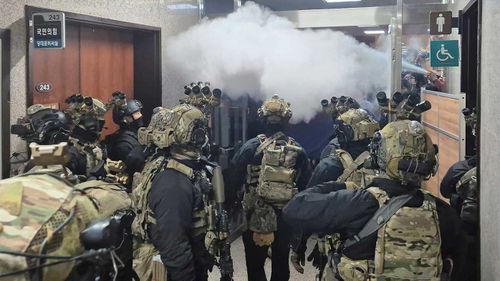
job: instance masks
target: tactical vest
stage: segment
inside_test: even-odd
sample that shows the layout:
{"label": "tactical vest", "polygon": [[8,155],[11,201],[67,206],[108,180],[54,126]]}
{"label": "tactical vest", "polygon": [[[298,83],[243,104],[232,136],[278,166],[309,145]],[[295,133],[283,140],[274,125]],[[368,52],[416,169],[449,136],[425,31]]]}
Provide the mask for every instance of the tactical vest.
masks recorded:
{"label": "tactical vest", "polygon": [[460,179],[456,185],[456,189],[459,196],[462,200],[462,203],[460,213],[460,218],[465,222],[473,224],[478,224],[478,194],[477,177],[476,166],[464,174]]}
{"label": "tactical vest", "polygon": [[75,138],[69,137],[69,143],[76,148],[79,154],[85,156],[86,162],[86,176],[89,176],[90,171],[97,167],[100,161],[105,160],[105,154],[102,148],[96,143],[82,143]]}
{"label": "tactical vest", "polygon": [[[149,194],[151,190],[153,178],[159,173],[167,169],[173,169],[187,176],[193,183],[196,187],[196,181],[199,176],[193,169],[173,159],[166,160],[164,156],[160,156],[151,161],[147,162],[142,172],[134,175],[132,195],[136,216],[132,226],[132,229],[135,236],[145,242],[149,242],[149,226],[156,223],[153,213],[148,204],[149,198]],[[197,236],[205,232],[207,223],[205,209],[203,208],[193,210],[193,236]],[[204,173],[201,176],[207,177]]]}
{"label": "tactical vest", "polygon": [[[153,246],[150,241],[149,233],[151,224],[156,224],[156,220],[153,213],[148,204],[153,179],[159,173],[167,169],[173,169],[185,175],[192,181],[196,189],[197,179],[201,176],[207,176],[203,173],[195,172],[193,169],[173,159],[167,159],[162,155],[150,161],[147,161],[142,172],[134,175],[132,195],[133,202],[136,215],[132,225],[132,232],[137,240],[137,244],[134,251],[134,268],[141,280],[151,280],[154,274],[164,275],[163,268],[157,266],[154,257],[158,256],[159,252]],[[193,227],[192,237],[197,237],[206,232],[207,222],[207,216],[205,208],[202,208],[193,210]],[[160,272],[152,270],[160,268]]]}
{"label": "tactical vest", "polygon": [[282,208],[297,192],[297,190],[295,182],[299,175],[299,171],[295,169],[298,154],[304,150],[292,139],[288,137],[286,141],[282,139],[286,136],[281,132],[279,132],[268,138],[263,134],[257,136],[260,142],[260,144],[256,150],[255,155],[256,159],[262,152],[262,160],[260,165],[247,165],[247,192],[253,192],[266,202],[278,208]]}
{"label": "tactical vest", "polygon": [[352,182],[356,184],[359,188],[365,188],[369,186],[373,179],[373,178],[377,176],[376,170],[364,168],[363,165],[366,160],[370,157],[370,153],[366,151],[362,153],[354,160],[350,154],[346,151],[341,149],[336,149],[331,152],[331,157],[338,157],[340,160],[344,169],[342,174],[338,177],[336,181],[341,183],[348,182]]}
{"label": "tactical vest", "polygon": [[[343,255],[337,267],[340,275],[344,281],[381,280],[416,280],[439,281],[442,270],[441,243],[441,237],[435,199],[429,193],[424,193],[423,205],[417,208],[405,207],[400,208],[378,232],[374,260],[353,260]],[[375,197],[381,208],[389,199],[387,193],[378,187],[368,187],[367,191]]]}

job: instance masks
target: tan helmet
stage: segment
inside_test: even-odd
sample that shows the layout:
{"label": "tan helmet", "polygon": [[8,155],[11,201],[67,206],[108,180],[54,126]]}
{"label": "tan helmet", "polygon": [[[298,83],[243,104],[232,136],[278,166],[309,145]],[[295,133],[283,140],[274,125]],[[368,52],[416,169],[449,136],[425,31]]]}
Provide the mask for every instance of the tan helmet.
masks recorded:
{"label": "tan helmet", "polygon": [[271,98],[264,101],[263,105],[258,109],[258,113],[259,117],[267,119],[269,123],[278,123],[284,121],[288,121],[292,116],[292,112],[290,107],[290,103],[281,98],[277,95],[273,95]]}
{"label": "tan helmet", "polygon": [[374,134],[379,128],[379,124],[374,120],[370,116],[364,109],[350,109],[338,117],[335,126],[336,131],[338,139],[340,143],[346,143],[354,141],[359,141],[368,139],[372,138]]}
{"label": "tan helmet", "polygon": [[197,148],[201,148],[208,141],[207,132],[207,126],[204,114],[197,107],[187,104],[181,104],[171,109],[165,108],[156,108],[148,127],[143,127],[139,129],[138,134],[139,142],[143,145],[149,146],[154,145],[159,148],[166,148],[174,146]]}
{"label": "tan helmet", "polygon": [[381,130],[375,134],[370,145],[372,158],[377,166],[386,173],[388,177],[399,181],[405,184],[409,183],[420,184],[422,180],[426,180],[432,175],[434,175],[437,169],[437,158],[436,160],[437,148],[425,131],[423,125],[416,121],[404,120],[400,120],[389,123]]}

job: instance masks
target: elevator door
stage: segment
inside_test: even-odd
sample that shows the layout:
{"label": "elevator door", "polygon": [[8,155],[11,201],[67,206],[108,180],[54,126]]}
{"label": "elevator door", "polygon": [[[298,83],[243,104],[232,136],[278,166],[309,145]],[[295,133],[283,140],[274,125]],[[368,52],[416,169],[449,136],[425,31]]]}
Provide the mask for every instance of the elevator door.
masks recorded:
{"label": "elevator door", "polygon": [[[66,108],[64,101],[67,97],[75,93],[79,93],[97,98],[104,102],[108,101],[114,91],[119,90],[126,93],[128,98],[132,98],[134,94],[134,51],[133,32],[122,30],[75,23],[68,23],[66,27],[66,48],[62,50],[33,50],[32,59],[32,78],[33,104],[39,103],[62,109]],[[104,136],[112,132],[118,127],[112,122],[111,111],[105,115],[105,125]],[[40,85],[48,85],[49,91],[39,91]]]}

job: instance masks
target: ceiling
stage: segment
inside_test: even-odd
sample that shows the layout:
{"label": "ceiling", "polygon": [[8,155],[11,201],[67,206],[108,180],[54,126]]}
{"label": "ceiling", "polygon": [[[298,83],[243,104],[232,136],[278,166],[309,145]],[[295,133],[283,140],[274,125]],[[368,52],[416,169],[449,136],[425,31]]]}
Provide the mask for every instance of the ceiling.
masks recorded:
{"label": "ceiling", "polygon": [[[366,7],[386,6],[391,5],[396,5],[397,0],[364,0],[355,2],[328,3],[323,0],[242,0],[242,3],[249,1],[252,1],[268,7],[272,10],[277,11],[299,10],[314,9],[328,9],[343,8]],[[402,0],[405,5],[417,5],[428,4],[441,4],[444,0]]]}

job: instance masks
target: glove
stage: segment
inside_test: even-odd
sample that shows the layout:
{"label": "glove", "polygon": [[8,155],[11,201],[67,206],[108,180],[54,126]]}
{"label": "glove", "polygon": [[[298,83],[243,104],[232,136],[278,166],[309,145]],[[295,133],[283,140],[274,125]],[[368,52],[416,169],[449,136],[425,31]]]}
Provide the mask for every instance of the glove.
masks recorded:
{"label": "glove", "polygon": [[254,232],[253,235],[253,239],[256,245],[261,247],[264,246],[270,246],[274,241],[274,232],[264,233]]}
{"label": "glove", "polygon": [[290,257],[290,261],[294,267],[296,271],[302,274],[304,273],[304,269],[303,267],[305,264],[305,253],[303,252],[298,253],[294,251],[293,250]]}
{"label": "glove", "polygon": [[310,255],[307,257],[307,261],[312,262],[312,265],[316,268],[320,270],[322,270],[325,266],[327,262],[327,256],[326,256],[322,253],[319,251],[319,247],[318,243],[317,243],[314,248]]}
{"label": "glove", "polygon": [[349,190],[359,189],[359,187],[355,182],[347,181],[346,183],[345,181],[346,189]]}

